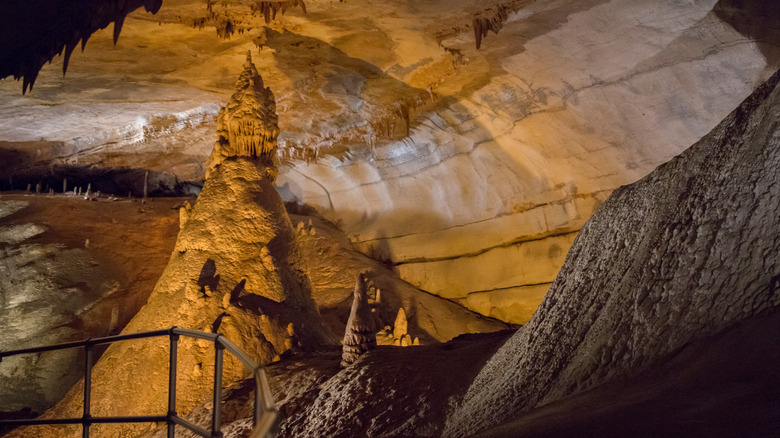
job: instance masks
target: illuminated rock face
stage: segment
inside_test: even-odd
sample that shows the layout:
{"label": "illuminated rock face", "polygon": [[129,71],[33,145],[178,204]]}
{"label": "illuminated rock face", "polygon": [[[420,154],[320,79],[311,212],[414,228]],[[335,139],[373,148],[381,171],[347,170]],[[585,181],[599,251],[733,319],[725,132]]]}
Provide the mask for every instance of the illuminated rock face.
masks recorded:
{"label": "illuminated rock face", "polygon": [[353,303],[348,321],[345,335],[343,341],[343,349],[341,367],[347,367],[353,363],[364,353],[376,347],[376,331],[372,313],[369,305],[367,293],[368,289],[367,278],[361,273],[356,283],[355,290],[353,296]]}
{"label": "illuminated rock face", "polygon": [[[176,16],[193,13],[179,3],[166,3],[157,15],[129,15],[119,47],[114,48],[111,31],[94,34],[84,55],[75,54],[64,82],[59,62],[41,72],[32,95],[19,99],[19,83],[0,84],[4,140],[23,150],[45,170],[61,161],[100,166],[144,168],[186,181],[199,181],[205,174],[218,105],[233,93],[232,85],[248,49],[283,114],[279,121],[279,177],[275,180],[284,200],[309,205],[338,226],[362,252],[390,262],[407,282],[480,313],[516,323],[526,323],[550,286],[577,232],[613,189],[638,180],[706,134],[778,66],[776,36],[747,33],[717,11],[730,2],[753,30],[777,9],[751,11],[749,2],[703,1],[659,3],[655,0],[512,1],[430,0],[410,8],[404,3],[309,0],[306,17],[296,9],[263,32],[263,49],[259,51],[254,30],[221,41],[210,31],[182,26]],[[475,18],[479,32],[502,25],[500,33],[487,36],[476,51]],[[244,25],[262,26],[262,16],[253,25],[247,6]]]}
{"label": "illuminated rock face", "polygon": [[[304,274],[294,231],[281,199],[272,185],[275,169],[262,165],[263,153],[243,155],[256,136],[244,137],[247,131],[236,130],[230,136],[241,148],[223,142],[216,162],[194,207],[184,206],[181,215],[181,229],[171,258],[147,303],[125,328],[124,333],[161,329],[173,326],[222,333],[261,363],[268,363],[288,350],[337,344],[324,326],[311,295],[309,280]],[[166,412],[168,351],[166,339],[158,339],[111,345],[93,370],[92,414],[103,416]],[[213,350],[208,342],[181,339],[179,346],[178,409],[185,413],[212,390]],[[78,385],[47,415],[58,416],[78,416],[81,408],[82,388]],[[243,376],[245,371],[237,360],[226,358],[224,379],[226,385]],[[93,428],[97,436],[114,436],[144,427],[125,425]],[[240,90],[246,83],[263,84],[255,69],[249,62],[237,85]],[[251,91],[240,94],[247,102],[236,101],[238,108],[252,108],[274,99],[266,89],[269,99],[259,102]],[[246,111],[240,114],[270,114],[266,111]],[[257,122],[265,127],[273,117]],[[275,143],[275,135],[270,135],[267,145]],[[57,429],[55,436],[67,433]]]}
{"label": "illuminated rock face", "polygon": [[461,406],[450,413],[444,436],[466,436],[509,420],[526,411],[598,385],[626,377],[698,339],[723,331],[754,315],[775,312],[780,308],[780,229],[777,222],[780,203],[780,75],[779,71],[701,141],[636,183],[617,190],[582,229],[567,256],[567,260],[534,317],[490,359],[470,387]]}

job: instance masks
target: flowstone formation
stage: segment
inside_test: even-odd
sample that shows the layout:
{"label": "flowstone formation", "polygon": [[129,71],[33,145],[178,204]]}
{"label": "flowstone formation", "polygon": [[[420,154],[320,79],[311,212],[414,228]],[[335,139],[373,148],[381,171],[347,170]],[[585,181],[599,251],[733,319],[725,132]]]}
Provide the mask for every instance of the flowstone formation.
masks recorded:
{"label": "flowstone formation", "polygon": [[461,405],[449,414],[444,436],[466,436],[515,418],[522,413],[607,382],[627,377],[697,340],[723,331],[755,315],[776,313],[780,307],[780,232],[778,213],[780,205],[780,71],[775,74],[697,144],[636,183],[617,190],[593,216],[579,234],[547,296],[529,323],[497,351],[473,382]]}
{"label": "flowstone formation", "polygon": [[343,349],[341,366],[346,367],[355,362],[364,353],[375,348],[377,344],[373,318],[367,295],[368,287],[368,281],[365,274],[361,273],[357,280],[353,296],[353,303],[348,321],[345,335],[343,341]]}
{"label": "flowstone formation", "polygon": [[213,169],[229,158],[241,157],[257,161],[271,172],[271,179],[275,179],[276,169],[273,160],[277,146],[277,139],[279,132],[275,100],[270,88],[265,88],[263,81],[251,59],[251,54],[248,52],[246,64],[236,84],[236,91],[225,107],[220,110],[218,118],[217,135],[218,139],[208,160],[206,177],[208,178]]}
{"label": "flowstone formation", "polygon": [[[248,58],[234,92],[221,118],[219,145],[210,161],[213,165],[196,205],[182,210],[179,236],[169,262],[147,303],[129,323],[123,333],[132,333],[175,326],[223,334],[260,363],[267,364],[290,350],[337,344],[324,326],[312,298],[309,280],[301,270],[302,264],[293,228],[282,201],[273,186],[274,169],[271,160],[278,131],[271,90],[262,88],[262,80]],[[92,416],[155,414],[161,415],[166,413],[168,350],[166,338],[113,344],[94,367],[92,383]],[[177,395],[177,407],[180,413],[187,412],[211,392],[213,373],[213,345],[208,342],[183,338],[179,341]],[[82,386],[77,384],[60,404],[47,413],[48,417],[81,416]],[[95,436],[130,436],[149,427],[142,425],[96,425],[91,429]],[[63,436],[80,433],[80,427],[22,430],[14,436]],[[235,358],[226,354],[224,381],[226,386],[244,376],[245,370]],[[267,129],[261,134],[245,129],[250,124]],[[249,114],[262,119],[249,121]],[[263,135],[266,143],[256,143]]]}

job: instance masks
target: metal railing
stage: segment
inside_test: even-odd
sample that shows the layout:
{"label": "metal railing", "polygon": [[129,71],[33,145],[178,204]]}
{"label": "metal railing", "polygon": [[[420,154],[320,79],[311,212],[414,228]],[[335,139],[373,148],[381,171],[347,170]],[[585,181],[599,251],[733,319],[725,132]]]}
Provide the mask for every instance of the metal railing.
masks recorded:
{"label": "metal railing", "polygon": [[[88,438],[91,424],[110,423],[148,423],[167,422],[167,437],[174,438],[176,426],[181,426],[205,438],[221,438],[221,409],[223,358],[224,350],[228,350],[247,368],[252,371],[256,386],[255,391],[254,427],[249,438],[265,438],[273,436],[277,418],[277,413],[264,367],[255,363],[250,357],[222,335],[174,327],[169,329],[96,338],[47,346],[0,352],[0,363],[3,358],[17,355],[39,353],[48,351],[83,347],[85,351],[84,390],[83,413],[81,417],[54,419],[26,419],[0,420],[0,426],[59,425],[69,425],[82,424],[83,438]],[[166,415],[125,416],[113,417],[93,417],[90,412],[91,380],[93,361],[93,351],[95,346],[122,341],[167,336],[170,340],[170,349],[168,391],[168,411]],[[180,336],[213,341],[215,348],[212,421],[210,432],[201,428],[178,416],[176,412],[176,389],[178,341]]]}

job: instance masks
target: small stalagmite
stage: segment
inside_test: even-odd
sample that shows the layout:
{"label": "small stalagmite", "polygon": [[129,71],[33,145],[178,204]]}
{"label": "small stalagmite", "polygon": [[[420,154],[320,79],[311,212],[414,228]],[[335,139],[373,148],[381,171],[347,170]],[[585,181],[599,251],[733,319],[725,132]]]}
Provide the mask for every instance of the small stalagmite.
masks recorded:
{"label": "small stalagmite", "polygon": [[393,334],[394,338],[400,339],[407,335],[408,325],[407,317],[403,308],[400,307],[396,318],[394,324]]}
{"label": "small stalagmite", "polygon": [[343,343],[343,349],[341,366],[346,367],[355,362],[361,355],[369,350],[373,349],[377,346],[373,317],[368,300],[368,282],[365,274],[361,273],[358,278],[355,288],[353,298],[353,303],[348,321]]}

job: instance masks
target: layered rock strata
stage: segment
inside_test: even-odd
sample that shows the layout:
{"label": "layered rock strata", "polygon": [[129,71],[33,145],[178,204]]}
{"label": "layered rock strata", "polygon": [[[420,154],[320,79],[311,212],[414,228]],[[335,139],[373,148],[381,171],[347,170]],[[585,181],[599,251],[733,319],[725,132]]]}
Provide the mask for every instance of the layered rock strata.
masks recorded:
{"label": "layered rock strata", "polygon": [[[247,155],[239,145],[252,144],[256,137],[242,138],[246,131],[241,131],[235,144],[221,143],[222,149],[214,148],[219,156],[196,204],[182,208],[180,232],[171,258],[147,303],[124,329],[125,334],[175,326],[224,334],[260,363],[268,363],[289,350],[336,344],[323,324],[312,298],[308,279],[304,274],[294,231],[280,198],[273,187],[274,168],[268,166],[270,151]],[[168,340],[162,338],[113,344],[94,367],[92,377],[92,416],[156,414],[166,413],[167,387]],[[213,348],[210,342],[182,338],[179,344],[177,407],[180,412],[186,412],[211,391],[213,372]],[[229,120],[232,109],[239,108],[260,116],[269,112],[251,106],[273,101],[273,96],[264,88],[251,61],[247,59],[246,65],[222,120]],[[82,387],[78,384],[47,416],[80,416]],[[147,427],[128,425],[95,425],[92,432],[98,436],[129,435]],[[237,360],[226,354],[224,381],[228,385],[246,372]],[[266,128],[265,134],[274,141],[275,115],[256,122]],[[53,431],[51,436],[61,436],[70,432],[64,428]],[[34,431],[20,430],[19,437]],[[47,436],[42,428],[33,432]],[[220,132],[231,129],[223,125]]]}
{"label": "layered rock strata", "polygon": [[[364,253],[393,263],[406,281],[486,315],[515,323],[527,322],[552,282],[577,231],[613,189],[637,180],[705,135],[778,66],[777,7],[770,1],[659,2],[651,0],[535,1],[507,15],[500,33],[489,37],[477,51],[471,21],[494,7],[526,3],[501,1],[435,0],[407,7],[404,3],[306,1],[309,15],[289,14],[263,31],[263,48],[254,55],[286,116],[280,123],[279,155],[283,160],[278,185],[284,199],[312,206],[343,230]],[[85,55],[74,61],[64,82],[59,61],[42,71],[33,93],[20,99],[18,83],[0,83],[0,94],[4,149],[20,150],[44,170],[63,161],[111,167],[127,166],[165,173],[167,178],[194,181],[204,176],[203,162],[211,150],[210,136],[218,103],[230,94],[237,67],[246,50],[258,50],[255,32],[236,32],[229,41],[191,27],[189,19],[204,6],[169,2],[153,17],[141,13],[128,16],[119,50],[114,49],[111,31],[96,32]],[[246,4],[239,9],[246,29],[263,27]]]}
{"label": "layered rock strata", "polygon": [[466,436],[510,419],[523,412],[595,386],[630,374],[695,340],[723,330],[752,315],[777,311],[780,304],[780,227],[777,214],[780,207],[780,75],[779,71],[701,141],[635,184],[618,189],[583,227],[554,283],[532,320],[494,355],[474,380],[461,405],[450,413],[444,434],[448,436]]}

